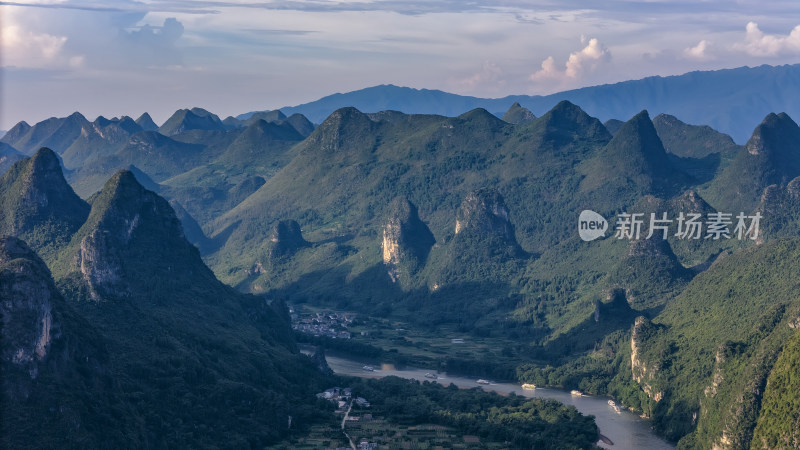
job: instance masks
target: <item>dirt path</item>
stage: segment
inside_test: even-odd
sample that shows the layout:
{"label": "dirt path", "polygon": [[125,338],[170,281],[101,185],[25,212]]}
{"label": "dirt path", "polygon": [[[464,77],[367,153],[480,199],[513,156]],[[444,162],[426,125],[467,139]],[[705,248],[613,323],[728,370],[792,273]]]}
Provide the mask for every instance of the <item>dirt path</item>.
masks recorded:
{"label": "dirt path", "polygon": [[353,450],[357,450],[355,445],[352,439],[349,435],[345,430],[345,425],[351,411],[353,403],[352,399],[351,401],[347,411],[344,416],[341,425],[341,429],[343,433],[347,438],[349,442],[352,449]]}

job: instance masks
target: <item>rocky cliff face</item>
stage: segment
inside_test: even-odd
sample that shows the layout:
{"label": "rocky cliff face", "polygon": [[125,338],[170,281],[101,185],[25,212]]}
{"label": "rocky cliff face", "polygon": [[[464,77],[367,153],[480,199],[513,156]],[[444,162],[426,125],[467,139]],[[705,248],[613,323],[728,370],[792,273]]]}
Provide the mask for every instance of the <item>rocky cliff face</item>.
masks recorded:
{"label": "rocky cliff face", "polygon": [[509,213],[504,203],[503,197],[496,191],[491,189],[479,189],[468,194],[457,211],[455,230],[457,235],[463,232],[481,235],[494,235],[502,238],[507,241],[516,243],[514,229],[509,219]]}
{"label": "rocky cliff face", "polygon": [[[101,437],[89,440],[93,422],[90,411],[106,410],[103,405],[113,404],[120,408],[120,398],[109,401],[117,392],[118,387],[110,377],[107,368],[108,355],[103,346],[103,340],[94,325],[76,314],[61,296],[46,265],[25,242],[15,237],[0,237],[0,375],[0,414],[2,421],[0,444],[3,448],[51,448],[64,446],[96,447]],[[129,418],[131,413],[121,406],[122,417]],[[113,426],[121,430],[123,418]]]}
{"label": "rocky cliff face", "polygon": [[82,278],[87,284],[91,298],[98,301],[105,295],[124,295],[128,290],[122,278],[122,268],[116,251],[111,243],[109,243],[108,235],[99,230],[95,230],[81,240],[76,262]]}
{"label": "rocky cliff face", "polygon": [[0,242],[0,315],[2,319],[2,350],[0,354],[3,364],[11,364],[28,372],[31,378],[36,378],[39,368],[39,363],[47,356],[52,339],[60,334],[60,324],[53,322],[53,298],[60,295],[56,289],[45,264],[23,241],[13,237],[1,237]]}
{"label": "rocky cliff face", "polygon": [[800,177],[796,177],[784,186],[773,184],[765,188],[756,211],[761,214],[762,218],[760,224],[758,238],[756,242],[760,244],[769,239],[788,237],[793,237],[797,235],[797,227],[800,223]]}
{"label": "rocky cliff face", "polygon": [[435,291],[459,283],[469,283],[476,282],[498,286],[508,282],[509,274],[518,273],[530,256],[516,241],[515,232],[502,196],[493,189],[484,188],[470,192],[462,202],[456,213],[455,235],[443,244],[432,249],[426,269],[429,275],[427,283],[430,290]]}
{"label": "rocky cliff face", "polygon": [[270,250],[270,259],[280,258],[294,254],[299,249],[312,246],[304,239],[298,222],[291,220],[281,220],[273,226],[270,238],[271,243]]}
{"label": "rocky cliff face", "polygon": [[[99,300],[111,296],[125,296],[129,290],[128,278],[130,274],[141,277],[147,272],[168,274],[171,280],[181,273],[202,270],[202,265],[196,249],[186,241],[180,222],[168,202],[154,193],[143,188],[130,171],[120,171],[109,180],[93,202],[89,218],[72,239],[72,270],[79,273],[89,290],[92,299]],[[187,260],[180,256],[187,255]]]}
{"label": "rocky cliff face", "polygon": [[650,363],[643,358],[642,354],[642,350],[645,340],[649,336],[655,331],[652,323],[646,317],[640,316],[636,318],[631,338],[631,362],[632,378],[642,389],[649,397],[658,403],[663,397],[663,392],[652,387],[652,382],[660,367],[658,363]]}
{"label": "rocky cliff face", "polygon": [[404,198],[396,198],[389,207],[389,213],[383,228],[382,253],[382,259],[393,282],[397,281],[400,276],[410,275],[426,262],[429,251],[436,241],[425,223],[420,220],[416,206]]}
{"label": "rocky cliff face", "polygon": [[704,390],[704,395],[707,397],[713,397],[717,394],[719,386],[724,380],[722,369],[722,365],[726,362],[724,351],[724,346],[720,344],[715,353],[715,358],[714,369],[711,382]]}

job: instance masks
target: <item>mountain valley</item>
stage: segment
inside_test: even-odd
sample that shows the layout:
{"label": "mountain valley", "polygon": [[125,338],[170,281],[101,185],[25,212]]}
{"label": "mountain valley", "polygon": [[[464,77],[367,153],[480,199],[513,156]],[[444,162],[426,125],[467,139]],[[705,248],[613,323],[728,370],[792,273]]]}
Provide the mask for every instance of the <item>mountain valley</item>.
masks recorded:
{"label": "mountain valley", "polygon": [[[159,127],[150,116],[87,119],[79,113],[30,125],[22,121],[0,138],[0,289],[2,296],[3,443],[22,448],[39,427],[48,430],[31,448],[51,448],[64,435],[75,448],[125,447],[260,448],[286,444],[319,424],[333,422],[333,406],[313,395],[347,379],[333,376],[299,351],[300,343],[373,361],[605,395],[651,420],[655,432],[680,448],[791,448],[797,445],[800,412],[796,384],[800,321],[800,127],[785,111],[771,111],[753,123],[745,145],[710,126],[684,123],[679,112],[651,114],[642,108],[626,117],[594,117],[579,105],[564,99],[537,111],[505,98],[505,113],[477,108],[452,116],[338,107],[316,125],[300,112],[276,110],[223,119],[201,108],[180,109]],[[457,391],[387,378],[381,381],[350,380],[395,424],[434,424],[494,442],[546,446],[551,432],[577,436],[568,448],[592,448],[599,436],[594,422],[563,405]],[[346,340],[292,330],[292,312],[303,309],[353,314],[358,318]],[[480,419],[499,424],[518,416],[523,424],[493,433],[479,428],[465,401],[480,401],[509,416]],[[608,222],[597,240],[581,240],[579,214],[588,209]],[[688,229],[691,216],[701,228]]]}

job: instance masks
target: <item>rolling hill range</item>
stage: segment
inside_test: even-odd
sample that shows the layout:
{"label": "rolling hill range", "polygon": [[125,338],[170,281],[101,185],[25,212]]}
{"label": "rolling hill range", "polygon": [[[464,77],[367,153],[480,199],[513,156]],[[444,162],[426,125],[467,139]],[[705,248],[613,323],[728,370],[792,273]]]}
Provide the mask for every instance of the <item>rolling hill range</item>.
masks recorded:
{"label": "rolling hill range", "polygon": [[[684,448],[739,448],[793,438],[774,416],[787,407],[780,396],[793,385],[786,368],[795,358],[797,248],[799,235],[800,131],[791,111],[744,112],[724,101],[713,110],[749,122],[742,146],[713,126],[688,124],[681,111],[644,109],[608,100],[613,116],[598,117],[579,103],[551,98],[549,107],[536,107],[515,98],[454,114],[420,114],[341,107],[320,120],[281,110],[225,120],[201,108],[181,109],[157,129],[148,117],[87,120],[78,114],[14,127],[2,141],[30,157],[18,160],[0,179],[0,233],[22,237],[39,256],[25,256],[33,268],[41,256],[53,276],[38,281],[59,290],[52,304],[66,303],[105,337],[97,349],[108,372],[135,374],[122,380],[123,405],[139,419],[125,427],[182,420],[144,412],[179,400],[144,381],[171,379],[190,405],[203,405],[198,393],[220,401],[252,394],[264,398],[254,416],[270,426],[288,414],[294,400],[274,394],[273,388],[300,393],[290,374],[307,370],[278,307],[284,303],[352,312],[388,325],[345,342],[313,341],[360,354],[390,354],[394,361],[418,361],[438,368],[607,395],[651,418],[659,432]],[[590,106],[619,95],[612,88],[630,88],[629,101],[646,104],[650,84],[664,94],[685,81],[688,91],[712,83],[731,88],[715,76],[749,79],[786,75],[777,87],[791,93],[795,65],[703,73],[596,88]],[[455,334],[490,340],[478,351],[434,352],[425,339],[413,341],[400,333],[405,327],[426,332],[426,339],[450,339]],[[588,243],[577,235],[578,216],[588,209],[609,220],[604,235]],[[685,94],[652,97],[652,101],[696,114]],[[376,105],[390,105],[379,89],[359,94]],[[624,228],[625,217],[641,220],[641,234]],[[202,350],[207,347],[225,350],[227,357],[215,359]],[[158,354],[128,360],[149,346],[158,347]],[[733,100],[749,102],[760,94],[746,90]],[[425,92],[430,106],[440,104],[441,93]],[[250,439],[246,424],[234,429],[242,439]],[[261,356],[236,357],[246,347]],[[746,227],[758,218],[759,234]],[[203,438],[186,434],[181,444]],[[225,386],[208,390],[212,378]],[[55,148],[33,150],[44,141]],[[119,320],[128,324],[115,336]]]}
{"label": "rolling hill range", "polygon": [[[247,289],[306,302],[401,318],[426,328],[449,327],[528,341],[533,347],[516,350],[537,369],[519,372],[525,380],[610,394],[654,418],[658,431],[684,446],[749,445],[759,419],[757,399],[740,398],[730,392],[761,392],[782,344],[790,335],[795,305],[790,290],[797,266],[793,261],[774,274],[764,301],[777,301],[778,312],[762,319],[760,311],[773,310],[767,305],[744,310],[742,304],[753,301],[760,284],[727,272],[736,269],[755,276],[769,266],[797,258],[770,255],[794,247],[798,233],[793,216],[773,213],[762,224],[771,232],[756,239],[700,240],[676,238],[645,240],[604,239],[587,244],[574,235],[575,217],[586,208],[610,217],[625,211],[670,215],[753,214],[794,204],[794,164],[800,160],[800,141],[795,134],[797,125],[785,114],[767,114],[743,147],[708,127],[687,125],[673,116],[638,113],[611,132],[573,103],[562,102],[539,117],[513,125],[480,108],[456,117],[394,113],[365,114],[354,108],[340,108],[323,121],[309,137],[292,149],[293,159],[247,199],[205,227],[212,237],[225,240],[223,247],[206,257],[222,278]],[[714,383],[713,352],[705,341],[680,341],[695,332],[722,341],[745,342],[730,363],[758,367],[731,371],[717,398],[703,397],[702,389]],[[270,247],[287,239],[264,225],[279,220],[298,221],[294,238],[304,243],[276,259]],[[727,315],[735,315],[757,327],[752,333],[743,324],[731,335]],[[705,302],[711,316],[698,322],[697,304]],[[748,417],[736,416],[740,406],[751,409]],[[744,389],[755,375],[760,381]],[[743,289],[731,298],[730,289]]]}
{"label": "rolling hill range", "polygon": [[[542,96],[513,95],[496,99],[490,99],[462,96],[441,91],[382,85],[351,92],[336,94],[305,104],[281,108],[285,114],[301,113],[315,123],[320,123],[335,110],[347,106],[353,106],[364,112],[395,110],[410,114],[433,114],[456,116],[476,108],[483,108],[500,117],[516,101],[539,117],[560,101],[566,100],[579,105],[589,114],[603,121],[614,119],[625,120],[645,108],[654,115],[662,113],[674,115],[691,124],[706,125],[731,136],[741,145],[749,138],[749,131],[769,112],[785,112],[794,117],[800,117],[800,110],[793,99],[800,95],[800,65],[766,66],[693,72],[678,76],[657,77],[578,89]],[[253,113],[237,116],[244,120]]]}
{"label": "rolling hill range", "polygon": [[[284,302],[243,294],[218,281],[186,237],[180,220],[167,200],[142,186],[132,171],[119,170],[85,203],[65,181],[56,153],[46,147],[21,160],[0,178],[0,217],[7,218],[0,234],[0,366],[3,376],[0,386],[0,442],[4,448],[122,448],[134,445],[144,448],[283,448],[314,426],[337,426],[325,440],[336,439],[340,429],[331,403],[314,395],[330,384],[354,381],[332,377],[324,361],[320,367],[299,352],[289,328],[289,314]],[[392,378],[358,386],[358,395],[369,395],[393,423],[408,420],[437,423],[456,433],[477,432],[485,439],[557,449],[565,441],[577,448],[590,448],[599,436],[593,418],[554,401],[506,398],[490,392],[464,391]],[[310,244],[301,239],[298,223],[285,222],[275,227],[274,257],[280,258]],[[483,410],[504,412],[491,418],[503,432],[500,439],[487,430],[476,430],[477,420],[450,420],[451,416],[474,410],[475,397]],[[436,408],[409,415],[425,394],[436,397]],[[35,238],[31,247],[13,234]],[[394,413],[398,401],[409,405]],[[44,260],[36,252],[47,250]]]}

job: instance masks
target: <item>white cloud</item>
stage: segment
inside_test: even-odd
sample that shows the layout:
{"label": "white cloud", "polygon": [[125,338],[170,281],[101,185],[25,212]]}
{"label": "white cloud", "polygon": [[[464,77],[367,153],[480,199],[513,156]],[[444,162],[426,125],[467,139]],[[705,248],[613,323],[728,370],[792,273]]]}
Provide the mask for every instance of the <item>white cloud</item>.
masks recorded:
{"label": "white cloud", "polygon": [[[777,54],[769,63],[800,63],[800,52],[791,53],[792,30],[799,22],[791,13],[795,0],[754,3],[713,0],[689,4],[685,2],[609,2],[587,6],[580,2],[525,1],[513,0],[454,2],[450,0],[371,0],[321,1],[289,0],[258,2],[247,0],[185,1],[162,0],[21,0],[1,5],[0,50],[1,64],[36,70],[3,77],[7,87],[0,104],[14,105],[0,121],[0,128],[8,128],[18,119],[37,120],[56,114],[56,104],[69,112],[79,109],[86,114],[132,114],[146,109],[157,118],[166,119],[176,108],[201,104],[221,114],[235,114],[254,109],[268,109],[305,102],[330,94],[388,83],[486,97],[525,93],[539,94],[654,75],[672,75],[695,70],[763,64],[764,55]],[[741,26],[749,20],[758,20],[768,35],[753,24],[746,39]],[[48,92],[47,106],[25,100]],[[581,34],[599,39],[576,42]]]}
{"label": "white cloud", "polygon": [[[593,71],[599,63],[606,62],[610,59],[611,55],[607,48],[599,42],[597,38],[591,38],[588,43],[581,51],[571,53],[566,65],[565,75],[570,78],[579,78],[586,71]],[[582,43],[586,40],[582,37]]]}
{"label": "white cloud", "polygon": [[541,65],[541,69],[530,76],[530,80],[535,81],[539,81],[559,79],[569,79],[576,80],[581,78],[585,74],[594,71],[601,64],[607,62],[611,59],[611,52],[596,38],[589,39],[588,44],[583,36],[581,42],[587,45],[582,50],[571,53],[567,61],[563,72],[559,70],[556,66],[554,58],[550,56],[543,61]]}
{"label": "white cloud", "polygon": [[556,79],[561,77],[562,75],[557,68],[555,62],[554,58],[552,56],[548,56],[541,64],[541,69],[530,76],[531,81],[539,81],[551,79]]}
{"label": "white cloud", "polygon": [[683,54],[686,58],[702,61],[708,60],[712,58],[711,51],[712,44],[706,40],[702,40],[695,46],[684,49]]}
{"label": "white cloud", "polygon": [[163,25],[155,26],[148,24],[130,30],[119,30],[119,45],[127,60],[150,66],[168,66],[182,63],[182,53],[176,44],[184,32],[184,26],[175,18],[169,17],[164,20]]}
{"label": "white cloud", "polygon": [[796,26],[789,35],[765,34],[759,28],[757,23],[753,22],[749,22],[746,27],[745,41],[734,45],[734,49],[742,51],[752,56],[763,57],[771,57],[792,54],[800,54],[800,25]]}
{"label": "white cloud", "polygon": [[58,56],[67,40],[66,36],[53,35],[43,32],[38,33],[24,28],[11,20],[11,16],[7,16],[4,22],[0,36],[0,47],[2,51],[4,65],[21,67],[38,68],[46,66]]}
{"label": "white cloud", "polygon": [[0,31],[0,51],[2,65],[23,68],[62,70],[88,69],[97,70],[123,70],[128,71],[132,68],[178,64],[182,63],[182,54],[178,43],[184,32],[184,26],[174,18],[165,18],[157,22],[148,19],[143,12],[93,11],[48,7],[53,3],[43,3],[46,7],[1,6],[3,19]]}

